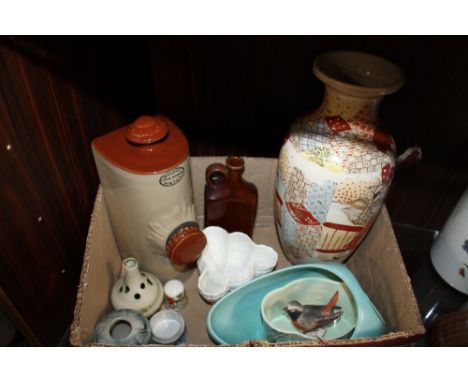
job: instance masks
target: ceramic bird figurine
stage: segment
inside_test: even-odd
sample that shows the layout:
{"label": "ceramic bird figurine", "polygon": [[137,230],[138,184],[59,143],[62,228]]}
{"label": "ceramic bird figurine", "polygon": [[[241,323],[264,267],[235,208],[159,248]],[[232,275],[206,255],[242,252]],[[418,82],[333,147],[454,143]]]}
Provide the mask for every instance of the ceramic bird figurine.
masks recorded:
{"label": "ceramic bird figurine", "polygon": [[339,298],[339,293],[337,290],[326,305],[303,305],[297,301],[293,300],[288,303],[283,309],[287,312],[292,321],[293,325],[304,333],[304,334],[316,329],[320,328],[327,324],[332,322],[340,317],[343,313],[341,310],[333,311],[340,308],[335,306]]}

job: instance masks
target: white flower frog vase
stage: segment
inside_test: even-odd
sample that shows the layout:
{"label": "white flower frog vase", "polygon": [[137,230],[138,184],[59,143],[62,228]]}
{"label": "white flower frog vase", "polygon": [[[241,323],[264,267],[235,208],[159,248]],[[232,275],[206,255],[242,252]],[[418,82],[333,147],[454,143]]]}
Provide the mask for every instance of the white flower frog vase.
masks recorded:
{"label": "white flower frog vase", "polygon": [[122,264],[122,271],[123,275],[119,279],[114,285],[111,294],[111,302],[115,310],[126,309],[130,309],[135,310],[147,317],[153,315],[160,307],[162,303],[164,294],[162,285],[157,277],[149,273],[140,271],[138,261],[133,258],[126,258]]}
{"label": "white flower frog vase", "polygon": [[378,108],[384,95],[397,91],[403,85],[404,77],[399,68],[382,58],[359,52],[330,52],[318,56],[314,62],[314,73],[326,86],[325,96],[322,104],[318,110],[295,121],[280,151],[276,185],[275,217],[282,247],[291,262],[298,263],[320,260],[344,262],[358,245],[374,222],[382,206],[392,179],[396,162],[394,141],[390,135],[376,128]]}

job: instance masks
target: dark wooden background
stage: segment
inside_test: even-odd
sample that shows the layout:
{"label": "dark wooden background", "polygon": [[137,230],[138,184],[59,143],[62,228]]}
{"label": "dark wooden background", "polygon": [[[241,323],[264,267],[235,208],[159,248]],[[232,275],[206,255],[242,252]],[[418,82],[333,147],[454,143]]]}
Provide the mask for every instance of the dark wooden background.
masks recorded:
{"label": "dark wooden background", "polygon": [[126,124],[142,114],[165,114],[181,127],[190,140],[192,155],[218,155],[230,154],[276,157],[283,137],[292,121],[300,114],[318,107],[323,95],[323,85],[312,75],[312,63],[315,56],[327,50],[344,49],[360,50],[380,55],[398,64],[406,74],[406,84],[399,92],[386,98],[381,109],[381,120],[392,131],[400,153],[410,145],[419,144],[423,151],[423,160],[418,166],[400,170],[396,175],[387,202],[393,221],[430,230],[440,229],[468,183],[468,121],[467,117],[468,61],[468,39],[464,37],[342,36],[259,37],[1,37],[0,42],[0,285],[33,333],[38,344],[56,345],[71,322],[89,221],[98,182],[89,144],[93,138]]}

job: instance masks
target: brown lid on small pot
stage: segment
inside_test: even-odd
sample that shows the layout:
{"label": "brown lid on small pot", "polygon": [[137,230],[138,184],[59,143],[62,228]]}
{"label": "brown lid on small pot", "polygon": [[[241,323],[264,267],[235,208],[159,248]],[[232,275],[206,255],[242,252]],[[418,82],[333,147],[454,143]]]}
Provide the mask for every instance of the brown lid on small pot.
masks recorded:
{"label": "brown lid on small pot", "polygon": [[328,86],[349,95],[359,97],[370,97],[383,96],[397,91],[404,84],[404,74],[396,65],[380,57],[374,55],[361,52],[349,51],[332,51],[320,55],[314,60],[313,71],[316,76]]}
{"label": "brown lid on small pot", "polygon": [[197,225],[193,224],[194,225],[187,225],[175,230],[169,237],[166,246],[167,253],[171,260],[175,265],[182,266],[195,262],[200,256],[207,243],[206,235],[200,231]]}
{"label": "brown lid on small pot", "polygon": [[189,153],[189,147],[187,139],[181,130],[171,121],[166,117],[159,115],[154,116],[141,116],[129,125],[118,129],[97,138],[93,140],[92,145],[103,157],[116,166],[120,168],[131,172],[143,174],[150,174],[163,172],[179,164],[185,160]]}

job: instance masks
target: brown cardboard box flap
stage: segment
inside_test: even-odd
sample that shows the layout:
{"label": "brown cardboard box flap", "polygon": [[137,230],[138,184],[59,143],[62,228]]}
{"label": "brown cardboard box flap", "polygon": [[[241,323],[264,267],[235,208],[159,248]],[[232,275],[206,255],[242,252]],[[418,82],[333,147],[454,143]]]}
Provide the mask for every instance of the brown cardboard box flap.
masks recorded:
{"label": "brown cardboard box flap", "polygon": [[[318,341],[310,341],[272,344],[266,341],[251,340],[241,344],[245,346],[363,346],[401,345],[414,342],[425,333],[417,305],[386,208],[384,207],[374,225],[347,264],[357,278],[368,295],[387,322],[388,333],[379,337],[348,340]],[[111,310],[109,299],[111,288],[120,275],[121,260],[101,191],[100,189],[97,194],[88,235],[70,338],[71,344],[76,346],[93,345],[92,336],[94,328],[99,319]],[[280,246],[274,224],[273,208],[274,184],[276,176],[277,160],[264,158],[245,158],[245,178],[257,186],[259,193],[257,217],[253,238],[255,242],[273,247],[279,254],[277,269],[292,265],[285,258]],[[187,345],[210,346],[214,345],[208,334],[206,326],[206,317],[211,306],[200,297],[197,287],[198,273],[194,268],[185,285],[189,301],[188,307],[181,312],[187,324]],[[203,223],[203,198],[206,166],[214,162],[224,163],[226,157],[195,157],[190,160],[195,204],[199,223]]]}

